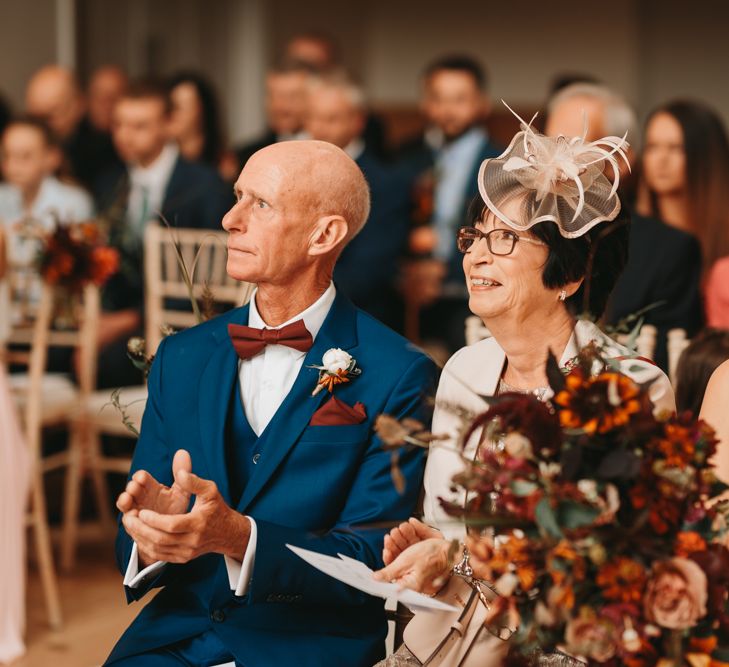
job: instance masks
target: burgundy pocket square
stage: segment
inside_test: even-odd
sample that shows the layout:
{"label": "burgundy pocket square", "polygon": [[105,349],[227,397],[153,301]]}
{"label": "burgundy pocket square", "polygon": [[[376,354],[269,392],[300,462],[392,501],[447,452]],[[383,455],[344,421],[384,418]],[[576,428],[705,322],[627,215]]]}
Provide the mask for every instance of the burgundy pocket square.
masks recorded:
{"label": "burgundy pocket square", "polygon": [[364,406],[361,402],[357,402],[353,407],[332,396],[328,402],[327,402],[314,413],[309,424],[311,426],[323,426],[354,425],[359,424],[365,421],[367,417],[366,411]]}

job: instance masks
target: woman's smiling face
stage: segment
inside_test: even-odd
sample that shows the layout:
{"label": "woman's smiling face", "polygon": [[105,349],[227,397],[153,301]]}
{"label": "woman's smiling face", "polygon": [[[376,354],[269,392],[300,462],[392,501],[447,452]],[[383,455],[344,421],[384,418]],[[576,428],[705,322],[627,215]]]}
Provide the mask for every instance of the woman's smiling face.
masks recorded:
{"label": "woman's smiling face", "polygon": [[[474,242],[463,258],[463,265],[469,296],[469,309],[485,321],[508,314],[519,320],[543,306],[547,300],[553,304],[560,290],[546,288],[543,283],[542,272],[548,256],[548,248],[545,244],[517,241],[510,255],[496,255],[490,252],[486,239],[481,239]],[[513,230],[486,209],[481,219],[473,225],[483,233],[496,229]],[[520,213],[520,200],[513,200],[503,207],[504,214],[511,218],[519,217]],[[539,241],[530,231],[518,231],[518,238]]]}

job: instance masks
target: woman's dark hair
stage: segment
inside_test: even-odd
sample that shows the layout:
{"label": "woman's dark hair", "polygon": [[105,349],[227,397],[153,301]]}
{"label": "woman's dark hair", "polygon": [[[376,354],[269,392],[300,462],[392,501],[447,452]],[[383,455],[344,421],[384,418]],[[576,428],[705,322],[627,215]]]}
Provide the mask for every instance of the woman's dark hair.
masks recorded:
{"label": "woman's dark hair", "polygon": [[191,84],[195,90],[201,105],[202,123],[202,130],[204,138],[203,148],[199,160],[217,167],[224,148],[224,141],[221,123],[217,96],[212,86],[204,77],[197,73],[188,71],[183,71],[172,77],[168,84],[170,94],[175,87],[181,84]]}
{"label": "woman's dark hair", "polygon": [[[729,179],[729,142],[723,122],[716,112],[704,104],[695,101],[677,100],[661,106],[652,111],[645,122],[646,129],[654,117],[661,113],[667,113],[677,121],[682,128],[686,166],[686,184],[691,222],[701,243],[706,267],[710,267],[717,258],[729,254],[729,199],[726,190]],[[649,212],[655,217],[659,217],[657,198],[653,192],[647,190],[645,180],[641,178],[643,190],[647,191]]]}
{"label": "woman's dark hair", "polygon": [[[627,262],[630,227],[630,215],[627,207],[622,206],[620,212],[614,220],[598,224],[581,236],[572,239],[562,236],[556,224],[551,222],[541,222],[531,227],[529,231],[548,246],[548,256],[543,268],[542,280],[545,287],[552,289],[583,279],[579,289],[564,302],[574,315],[585,313],[597,319],[604,313],[609,297]],[[484,213],[489,211],[480,197],[475,197],[469,209],[470,225],[483,218]],[[525,217],[531,217],[531,212],[525,211]]]}
{"label": "woman's dark hair", "polygon": [[706,329],[697,335],[681,355],[677,368],[676,400],[678,412],[691,411],[695,416],[699,413],[709,379],[718,366],[729,358],[729,330],[717,329]]}

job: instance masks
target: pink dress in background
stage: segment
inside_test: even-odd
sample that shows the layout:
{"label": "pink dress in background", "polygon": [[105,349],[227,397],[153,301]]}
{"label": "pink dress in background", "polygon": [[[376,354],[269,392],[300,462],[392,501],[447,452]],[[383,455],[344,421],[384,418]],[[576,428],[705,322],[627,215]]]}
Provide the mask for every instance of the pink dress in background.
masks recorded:
{"label": "pink dress in background", "polygon": [[718,328],[729,329],[729,257],[724,257],[715,262],[709,273],[705,291],[705,302],[707,321],[707,326]]}
{"label": "pink dress in background", "polygon": [[21,431],[15,404],[8,385],[5,367],[0,363],[0,664],[8,664],[26,652],[23,640],[25,622],[25,542],[26,538],[25,517],[28,500],[28,485],[30,469],[29,455]]}

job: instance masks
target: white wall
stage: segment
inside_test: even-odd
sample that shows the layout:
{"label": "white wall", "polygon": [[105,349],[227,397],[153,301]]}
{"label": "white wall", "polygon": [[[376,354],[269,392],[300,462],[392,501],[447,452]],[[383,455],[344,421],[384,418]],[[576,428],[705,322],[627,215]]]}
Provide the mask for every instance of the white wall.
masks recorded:
{"label": "white wall", "polygon": [[25,86],[29,77],[39,67],[56,59],[55,0],[0,0],[0,94],[4,95],[16,110],[22,110]]}

